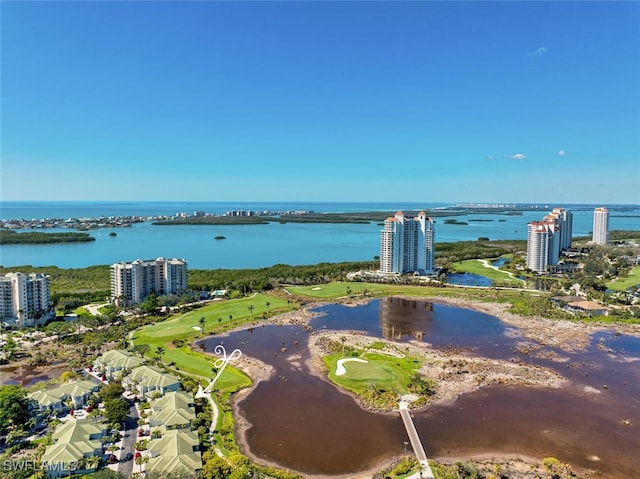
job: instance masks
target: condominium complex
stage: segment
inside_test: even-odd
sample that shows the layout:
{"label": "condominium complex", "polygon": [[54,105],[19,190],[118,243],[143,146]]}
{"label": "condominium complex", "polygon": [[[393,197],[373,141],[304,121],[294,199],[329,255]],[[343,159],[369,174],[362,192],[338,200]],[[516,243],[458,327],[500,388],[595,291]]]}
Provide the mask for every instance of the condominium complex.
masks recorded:
{"label": "condominium complex", "polygon": [[17,272],[0,275],[0,320],[5,323],[22,327],[31,327],[37,323],[44,323],[54,314],[50,307],[49,276],[39,273],[24,274]]}
{"label": "condominium complex", "polygon": [[542,221],[533,221],[528,224],[527,249],[527,267],[534,271],[541,273],[546,272],[548,266],[554,266],[558,264],[560,253],[571,246],[572,236],[572,213],[564,208],[554,208],[551,213],[545,216]]}
{"label": "condominium complex", "polygon": [[183,259],[166,259],[161,257],[155,260],[136,260],[130,263],[126,262],[116,263],[111,266],[111,296],[114,303],[120,306],[126,306],[139,303],[152,293],[159,295],[170,294],[178,294],[187,289],[187,262]]}
{"label": "condominium complex", "polygon": [[600,207],[594,209],[593,226],[593,231],[592,242],[595,244],[608,244],[609,240],[609,210],[605,207]]}
{"label": "condominium complex", "polygon": [[380,247],[380,272],[385,273],[403,273],[412,272],[422,274],[434,273],[434,247],[435,233],[434,222],[423,210],[414,218],[406,218],[403,213],[399,211],[392,217],[387,218],[384,223],[384,228],[381,232]]}
{"label": "condominium complex", "polygon": [[569,211],[563,208],[554,208],[548,217],[553,218],[556,223],[560,228],[560,249],[563,251],[571,247],[572,239],[572,234],[573,214]]}

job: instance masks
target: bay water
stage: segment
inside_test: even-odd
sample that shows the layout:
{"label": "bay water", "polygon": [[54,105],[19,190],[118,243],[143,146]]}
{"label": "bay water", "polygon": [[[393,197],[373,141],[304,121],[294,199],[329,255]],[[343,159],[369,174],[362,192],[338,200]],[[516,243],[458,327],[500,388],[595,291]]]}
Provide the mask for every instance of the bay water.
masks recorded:
{"label": "bay water", "polygon": [[[267,267],[279,263],[292,265],[315,264],[322,262],[369,261],[379,254],[380,224],[373,222],[366,224],[273,223],[262,225],[190,225],[154,226],[149,221],[122,228],[105,228],[89,231],[96,241],[83,243],[22,245],[0,245],[0,266],[9,267],[26,265],[74,268],[161,257],[187,259],[190,269],[231,269]],[[304,210],[319,212],[349,212],[442,209],[455,205],[440,203],[285,203],[175,202],[0,202],[0,219],[89,218],[116,216],[145,216],[174,215],[181,212],[192,214],[196,211],[219,214],[234,210],[273,211]],[[481,237],[493,239],[526,239],[527,222],[542,219],[555,205],[542,205],[537,211],[522,211],[521,216],[478,212],[450,217],[467,225],[444,224],[445,217],[436,217],[436,242],[474,241]],[[610,230],[640,230],[640,204],[616,208],[610,206]],[[592,229],[593,205],[558,205],[572,210],[574,215],[573,236],[587,236]],[[66,229],[48,229],[39,231],[73,231]],[[224,236],[226,240],[215,240],[215,236]],[[118,236],[109,236],[114,231]]]}

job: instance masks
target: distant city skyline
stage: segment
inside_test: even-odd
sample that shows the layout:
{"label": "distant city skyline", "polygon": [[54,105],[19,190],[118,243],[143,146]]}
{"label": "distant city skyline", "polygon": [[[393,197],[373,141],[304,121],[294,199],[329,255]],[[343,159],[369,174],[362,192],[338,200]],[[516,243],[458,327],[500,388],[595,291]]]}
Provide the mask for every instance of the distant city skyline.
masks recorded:
{"label": "distant city skyline", "polygon": [[573,204],[639,204],[640,172],[640,2],[58,2],[1,2],[1,61],[0,200],[352,201],[417,202],[475,202]]}

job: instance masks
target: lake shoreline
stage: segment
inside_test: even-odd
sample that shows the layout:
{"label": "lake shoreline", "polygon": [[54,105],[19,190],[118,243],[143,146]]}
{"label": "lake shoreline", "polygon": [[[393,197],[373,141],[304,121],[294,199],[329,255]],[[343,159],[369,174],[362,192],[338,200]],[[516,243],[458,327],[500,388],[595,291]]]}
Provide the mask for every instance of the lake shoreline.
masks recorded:
{"label": "lake shoreline", "polygon": [[[471,393],[489,385],[514,385],[518,387],[531,387],[560,388],[568,384],[568,380],[548,369],[521,363],[520,364],[475,357],[464,352],[453,350],[444,352],[435,350],[425,343],[410,341],[407,345],[411,350],[425,354],[436,366],[435,370],[427,368],[420,372],[428,376],[438,370],[437,362],[446,360],[465,361],[466,365],[477,366],[478,374],[484,376],[483,381],[478,381],[478,376],[466,378],[462,381],[438,381],[445,386],[425,405],[418,410],[423,411],[435,406],[450,406],[462,395]],[[570,352],[584,349],[588,346],[592,335],[598,331],[609,330],[640,337],[640,325],[607,325],[553,320],[540,317],[523,317],[507,312],[507,305],[495,303],[484,303],[470,300],[415,297],[404,297],[407,299],[432,302],[445,306],[467,308],[497,317],[501,322],[518,328],[524,342],[539,341],[544,345]],[[263,374],[269,368],[265,364],[252,358],[253,364],[238,364],[239,368],[254,381],[251,387],[234,394],[231,400],[235,421],[236,439],[242,452],[258,463],[278,467],[284,467],[254,454],[249,447],[246,435],[251,425],[242,415],[240,406],[243,399],[249,396],[261,381],[267,380],[272,376]],[[380,338],[373,338],[357,332],[316,331],[309,334],[309,356],[306,362],[310,373],[330,383],[321,357],[322,353],[315,345],[319,337],[347,337],[347,344],[362,344],[366,341],[380,341]],[[540,466],[542,458],[528,457],[524,454],[504,454],[498,451],[494,453],[481,452],[468,454],[463,460],[472,460],[488,464],[502,464],[503,470],[524,471],[533,471]],[[302,309],[269,318],[268,324],[282,325],[291,324],[308,328],[311,320],[319,314],[310,310],[326,304],[341,304],[353,307],[371,302],[375,297],[354,301],[348,299],[324,302],[318,301],[307,305]],[[370,477],[397,458],[390,457],[373,467],[359,472],[340,475],[318,475],[297,472],[311,479],[362,479]],[[461,459],[453,455],[445,455],[431,458],[445,464],[451,464]],[[334,386],[342,393],[353,397],[363,409],[355,394]],[[583,469],[574,471],[582,477],[593,472]],[[566,359],[559,355],[547,359],[562,362]],[[393,411],[374,411],[379,414],[389,415],[398,414]],[[235,330],[246,329],[250,326],[242,326]],[[529,354],[544,354],[538,350]]]}

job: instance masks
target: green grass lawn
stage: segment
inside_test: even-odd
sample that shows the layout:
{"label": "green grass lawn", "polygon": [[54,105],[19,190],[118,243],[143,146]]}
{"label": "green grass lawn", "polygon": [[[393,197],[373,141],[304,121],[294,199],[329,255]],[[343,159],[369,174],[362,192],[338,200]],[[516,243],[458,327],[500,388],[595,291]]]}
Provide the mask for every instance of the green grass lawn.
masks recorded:
{"label": "green grass lawn", "polygon": [[[322,358],[328,372],[328,378],[334,384],[354,393],[364,407],[379,410],[392,411],[397,409],[399,397],[410,392],[417,395],[417,404],[424,403],[430,395],[434,393],[435,383],[433,379],[421,377],[418,372],[424,362],[421,354],[408,354],[398,347],[387,344],[386,349],[390,348],[395,351],[387,350],[382,354],[376,349],[349,346],[347,351],[336,352]],[[344,374],[337,375],[337,363],[342,359],[360,359],[368,362],[348,361],[343,363]]]}
{"label": "green grass lawn", "polygon": [[[508,284],[517,287],[523,287],[524,281],[511,277],[508,273],[485,265],[481,260],[476,259],[472,259],[454,263],[453,266],[456,272],[464,273],[465,272],[481,275],[501,284]],[[485,260],[490,264],[490,260]]]}
{"label": "green grass lawn", "polygon": [[362,388],[366,388],[369,384],[373,384],[376,388],[395,392],[399,394],[406,394],[406,383],[403,383],[403,379],[408,379],[407,375],[398,367],[385,361],[370,361],[367,363],[354,362],[345,362],[346,374],[339,376],[335,376],[335,366],[330,374],[331,380],[351,390],[357,390]]}
{"label": "green grass lawn", "polygon": [[[174,367],[181,372],[198,377],[212,378],[212,369],[215,358],[190,349],[189,343],[196,339],[203,336],[200,331],[200,318],[204,318],[204,336],[227,329],[252,320],[258,321],[263,314],[283,311],[290,305],[284,300],[263,294],[257,294],[250,297],[234,300],[216,302],[201,308],[180,314],[170,319],[141,328],[133,333],[133,341],[135,345],[146,344],[150,347],[147,356],[157,358],[156,349],[161,346],[165,352],[162,356],[162,361],[167,364],[174,363]],[[228,366],[219,380],[220,390],[233,389],[249,384],[249,379],[238,371]],[[175,340],[183,340],[187,344],[177,348],[171,343]]]}
{"label": "green grass lawn", "polygon": [[378,296],[385,296],[400,295],[416,297],[439,297],[445,299],[449,297],[469,299],[480,301],[499,302],[510,302],[515,298],[519,298],[523,293],[519,291],[501,290],[488,288],[484,289],[468,289],[462,288],[381,284],[356,282],[358,283],[335,282],[314,286],[293,286],[285,288],[292,293],[300,297],[324,300],[332,300],[347,297],[346,289],[350,287],[353,297],[360,300],[363,296],[363,291],[367,290],[369,295]]}
{"label": "green grass lawn", "polygon": [[72,311],[75,314],[81,318],[91,318],[94,316],[83,306],[81,306]]}
{"label": "green grass lawn", "polygon": [[346,371],[344,375],[336,376],[337,362],[341,359],[350,358],[340,353],[331,354],[322,358],[329,372],[329,379],[336,384],[357,393],[370,385],[374,385],[376,389],[393,392],[401,395],[407,393],[409,384],[411,380],[411,373],[420,368],[421,364],[418,358],[409,356],[398,358],[375,353],[369,351],[357,357],[368,362],[346,361],[343,365]]}
{"label": "green grass lawn", "polygon": [[640,285],[640,266],[631,269],[627,277],[618,279],[614,281],[606,283],[607,288],[618,291],[623,291],[631,287],[636,285]]}
{"label": "green grass lawn", "polygon": [[335,299],[348,297],[347,288],[349,288],[352,296],[362,296],[365,290],[372,295],[383,295],[398,294],[422,296],[433,295],[437,294],[445,296],[450,292],[443,288],[439,288],[420,286],[399,285],[356,282],[335,282],[333,283],[323,284],[314,286],[286,287],[287,290],[296,295],[319,299]]}

